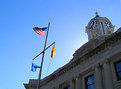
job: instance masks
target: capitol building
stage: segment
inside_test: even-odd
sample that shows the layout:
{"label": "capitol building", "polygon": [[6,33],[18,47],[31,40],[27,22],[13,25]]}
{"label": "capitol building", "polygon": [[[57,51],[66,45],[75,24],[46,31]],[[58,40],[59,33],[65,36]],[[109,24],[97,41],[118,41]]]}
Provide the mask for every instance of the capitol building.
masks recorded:
{"label": "capitol building", "polygon": [[[86,32],[88,36],[88,42],[86,43],[78,49],[75,52],[71,61],[62,67],[58,69],[54,72],[40,81],[40,85],[39,89],[121,89],[121,28],[117,29],[115,33],[114,30],[115,27],[108,18],[104,17],[101,17],[96,11],[96,13],[95,17],[90,20],[87,25],[85,29]],[[37,79],[31,79],[30,78],[29,83],[24,83],[25,89],[36,89],[37,85]]]}

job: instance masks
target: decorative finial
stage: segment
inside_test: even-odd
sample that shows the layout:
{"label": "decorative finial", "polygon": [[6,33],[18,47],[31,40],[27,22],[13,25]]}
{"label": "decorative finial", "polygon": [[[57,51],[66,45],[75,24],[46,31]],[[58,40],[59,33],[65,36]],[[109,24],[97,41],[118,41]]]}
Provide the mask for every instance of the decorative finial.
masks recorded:
{"label": "decorative finial", "polygon": [[98,12],[95,13],[97,17],[98,13]]}
{"label": "decorative finial", "polygon": [[99,17],[98,12],[94,13],[97,15],[94,17]]}

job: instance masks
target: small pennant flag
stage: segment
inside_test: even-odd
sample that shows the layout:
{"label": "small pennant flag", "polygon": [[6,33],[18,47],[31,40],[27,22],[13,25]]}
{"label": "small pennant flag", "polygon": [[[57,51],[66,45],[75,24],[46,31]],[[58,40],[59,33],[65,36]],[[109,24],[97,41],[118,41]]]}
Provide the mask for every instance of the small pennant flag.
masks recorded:
{"label": "small pennant flag", "polygon": [[51,51],[51,60],[55,54],[55,45],[54,45]]}
{"label": "small pennant flag", "polygon": [[47,27],[41,28],[35,27],[33,28],[35,32],[39,35],[45,35]]}
{"label": "small pennant flag", "polygon": [[40,68],[40,66],[36,66],[38,65],[32,63],[31,71],[35,72],[37,68]]}

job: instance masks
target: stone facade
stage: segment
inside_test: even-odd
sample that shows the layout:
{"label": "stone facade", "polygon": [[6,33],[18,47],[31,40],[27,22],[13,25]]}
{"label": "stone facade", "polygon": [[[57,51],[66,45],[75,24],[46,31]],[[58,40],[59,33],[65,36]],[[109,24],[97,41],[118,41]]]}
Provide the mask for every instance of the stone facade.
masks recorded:
{"label": "stone facade", "polygon": [[[116,63],[121,61],[121,28],[119,28],[116,32],[111,34],[107,36],[105,36],[95,39],[93,39],[88,42],[79,48],[73,55],[73,59],[68,63],[54,72],[50,75],[41,80],[40,85],[40,89],[121,89],[121,79],[118,80],[115,65]],[[30,79],[28,84],[24,84],[25,88],[28,89],[36,89],[37,84],[37,80],[35,79]],[[121,68],[121,65],[119,65],[120,67],[118,68]],[[94,83],[93,80],[92,82],[94,76]],[[90,80],[88,79],[92,79],[92,80]]]}

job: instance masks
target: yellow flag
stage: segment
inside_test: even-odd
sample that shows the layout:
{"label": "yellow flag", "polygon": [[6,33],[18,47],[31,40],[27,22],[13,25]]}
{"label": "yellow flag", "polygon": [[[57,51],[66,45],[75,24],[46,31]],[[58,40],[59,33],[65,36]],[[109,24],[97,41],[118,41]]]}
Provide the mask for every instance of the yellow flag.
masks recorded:
{"label": "yellow flag", "polygon": [[51,51],[51,60],[55,54],[55,45],[54,45]]}

